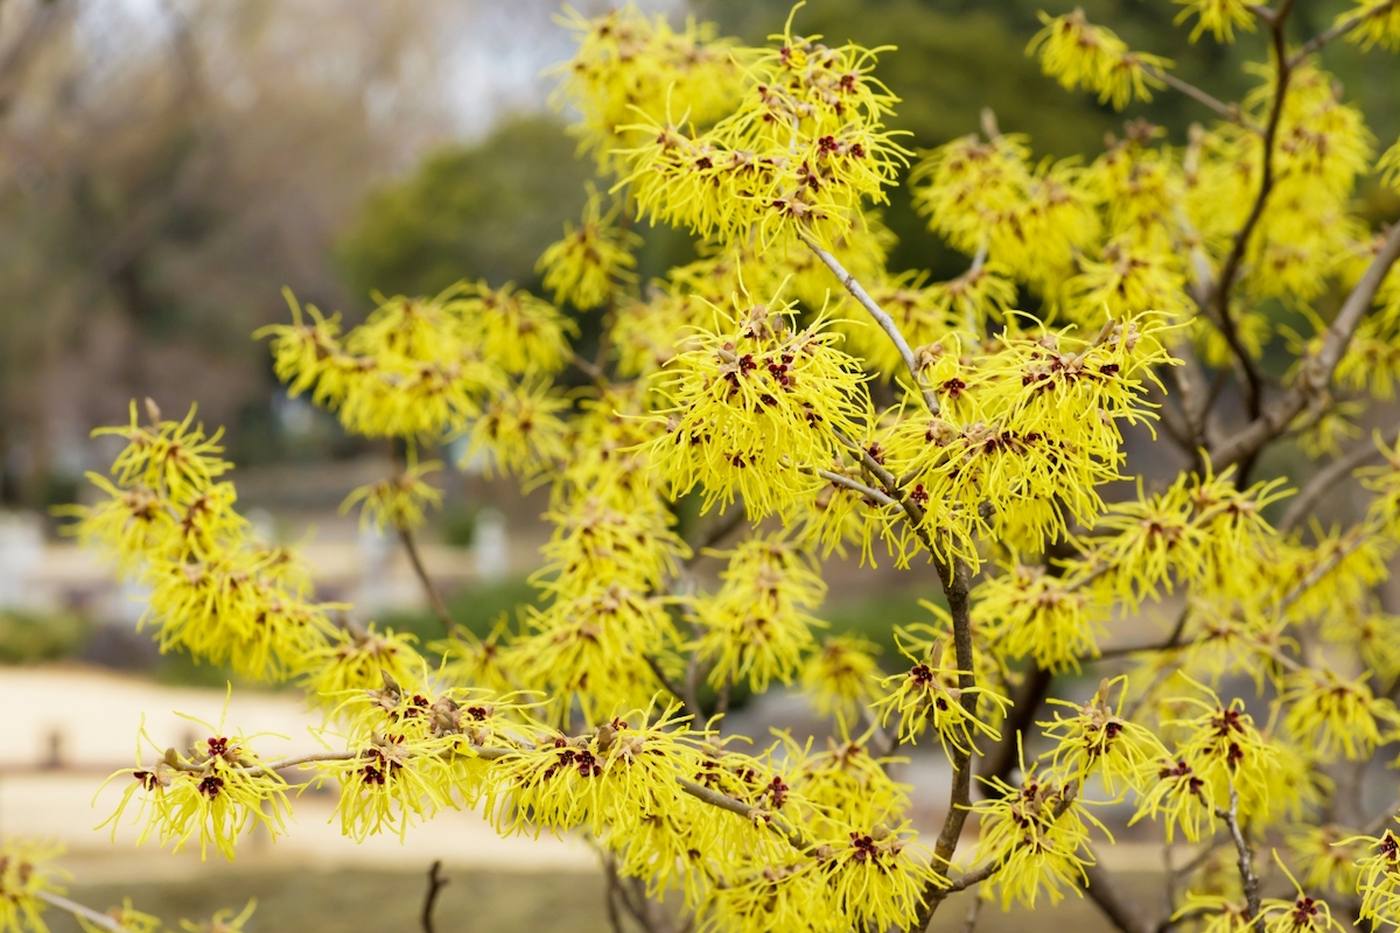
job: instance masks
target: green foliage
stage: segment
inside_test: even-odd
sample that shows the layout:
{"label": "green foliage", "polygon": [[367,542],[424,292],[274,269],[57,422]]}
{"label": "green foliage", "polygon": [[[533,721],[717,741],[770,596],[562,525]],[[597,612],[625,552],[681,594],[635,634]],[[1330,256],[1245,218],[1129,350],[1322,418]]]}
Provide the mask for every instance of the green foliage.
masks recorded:
{"label": "green foliage", "polygon": [[70,613],[48,613],[18,610],[0,610],[0,664],[29,664],[69,656],[84,641],[88,632],[88,624],[81,616]]}
{"label": "green foliage", "polygon": [[383,188],[369,198],[359,218],[342,240],[338,251],[349,283],[362,296],[374,289],[387,293],[435,294],[470,272],[480,273],[497,285],[507,280],[532,284],[534,261],[544,245],[556,238],[565,219],[572,218],[581,206],[583,181],[589,176],[588,166],[572,157],[573,144],[559,123],[544,117],[526,117],[506,124],[478,145],[446,149],[431,157],[410,177]]}

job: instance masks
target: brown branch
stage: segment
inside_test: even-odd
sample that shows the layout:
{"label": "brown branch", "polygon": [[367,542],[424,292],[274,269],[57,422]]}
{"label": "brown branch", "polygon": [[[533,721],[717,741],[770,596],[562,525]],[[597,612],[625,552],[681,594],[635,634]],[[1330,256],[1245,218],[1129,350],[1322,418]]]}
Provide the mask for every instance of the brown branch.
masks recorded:
{"label": "brown branch", "polygon": [[1085,892],[1114,927],[1124,933],[1152,933],[1152,927],[1134,912],[1116,888],[1110,876],[1097,860],[1085,867],[1086,886]]}
{"label": "brown branch", "polygon": [[429,575],[423,562],[412,531],[405,527],[398,527],[398,534],[414,571],[428,599],[433,612],[449,636],[458,630],[459,626],[452,616],[440,593]]}
{"label": "brown branch", "polygon": [[606,373],[601,366],[583,357],[576,352],[571,352],[569,362],[582,373],[600,387],[608,387],[610,383]]}
{"label": "brown branch", "polygon": [[678,783],[683,791],[694,798],[718,808],[736,814],[751,822],[761,822],[786,839],[790,845],[800,853],[808,853],[815,847],[801,832],[790,826],[768,810],[748,804],[688,779],[677,778]]}
{"label": "brown branch", "polygon": [[837,278],[843,286],[867,311],[894,344],[911,376],[913,387],[920,392],[930,412],[936,414],[941,410],[935,393],[923,383],[914,354],[904,337],[890,315],[879,306],[854,276],[846,270],[838,260],[809,234],[799,228],[796,234]]}
{"label": "brown branch", "polygon": [[1229,808],[1224,810],[1217,809],[1216,813],[1226,824],[1232,841],[1237,851],[1237,863],[1246,899],[1246,919],[1258,919],[1261,905],[1260,882],[1253,865],[1253,851],[1241,828],[1238,817],[1238,791],[1231,786]]}
{"label": "brown branch", "polygon": [[[1368,439],[1342,454],[1312,475],[1292,501],[1277,526],[1280,532],[1285,533],[1290,531],[1311,514],[1313,506],[1356,468],[1383,456],[1383,452],[1375,442]],[[1391,440],[1400,440],[1400,434]]]}
{"label": "brown branch", "polygon": [[980,773],[983,778],[999,777],[1005,780],[1017,764],[1018,736],[1033,725],[1035,717],[1053,682],[1053,674],[1033,664],[1014,697],[1011,712],[1002,727],[1002,738],[981,761]]}
{"label": "brown branch", "polygon": [[420,917],[423,933],[434,933],[435,929],[433,914],[437,900],[443,887],[450,881],[441,875],[442,863],[440,859],[432,862],[428,872],[428,884]]}
{"label": "brown branch", "polygon": [[1165,640],[1148,644],[1112,646],[1101,650],[1097,656],[1080,658],[1081,662],[1088,663],[1119,658],[1137,653],[1170,650],[1179,646],[1189,614],[1189,607],[1183,607],[1174,623],[1171,631]]}
{"label": "brown branch", "polygon": [[697,543],[693,545],[691,556],[685,560],[684,565],[688,568],[694,566],[703,556],[702,552],[719,544],[737,529],[742,526],[745,520],[745,513],[743,507],[736,507],[732,512],[706,529],[705,533]]}
{"label": "brown branch", "polygon": [[[959,702],[968,717],[975,717],[978,696],[973,689],[976,685],[969,602],[971,576],[969,567],[961,559],[955,559],[941,579],[952,621],[954,648],[961,694]],[[946,871],[951,862],[969,812],[972,771],[970,750],[953,748],[950,757],[953,771],[947,813],[936,841],[931,866],[941,874]],[[945,896],[946,881],[932,880],[924,888],[922,905],[908,931],[925,931]]]}
{"label": "brown branch", "polygon": [[962,929],[963,933],[972,933],[975,929],[984,901],[980,898],[974,898],[965,917]]}
{"label": "brown branch", "polygon": [[1273,52],[1276,63],[1274,94],[1262,142],[1262,168],[1259,188],[1245,222],[1235,236],[1228,256],[1216,284],[1214,299],[1216,320],[1222,334],[1241,367],[1245,378],[1246,406],[1251,419],[1258,418],[1262,407],[1263,381],[1260,372],[1244,347],[1230,310],[1230,299],[1251,237],[1263,213],[1274,184],[1274,150],[1292,72],[1287,54],[1284,27],[1295,0],[1283,0],[1270,24]]}
{"label": "brown branch", "polygon": [[626,929],[622,921],[621,915],[618,909],[618,902],[622,896],[615,870],[610,862],[605,871],[607,883],[607,889],[605,895],[605,902],[607,917],[610,929],[615,933],[626,933]]}
{"label": "brown branch", "polygon": [[1143,69],[1147,75],[1205,106],[1227,121],[1239,124],[1256,133],[1263,132],[1260,127],[1243,114],[1238,104],[1225,102],[1196,85],[1182,79],[1169,71],[1150,67]]}
{"label": "brown branch", "polygon": [[1390,229],[1379,251],[1343,304],[1335,319],[1328,327],[1322,348],[1305,362],[1297,383],[1252,421],[1212,452],[1212,462],[1218,471],[1252,457],[1263,447],[1283,432],[1294,418],[1305,409],[1310,399],[1328,387],[1357,327],[1369,309],[1377,291],[1400,254],[1400,222]]}
{"label": "brown branch", "polygon": [[1295,68],[1307,58],[1335,39],[1344,36],[1363,24],[1369,19],[1389,12],[1400,0],[1391,0],[1389,2],[1355,12],[1350,16],[1337,22],[1330,28],[1306,41],[1290,58],[1288,63],[1290,68]]}

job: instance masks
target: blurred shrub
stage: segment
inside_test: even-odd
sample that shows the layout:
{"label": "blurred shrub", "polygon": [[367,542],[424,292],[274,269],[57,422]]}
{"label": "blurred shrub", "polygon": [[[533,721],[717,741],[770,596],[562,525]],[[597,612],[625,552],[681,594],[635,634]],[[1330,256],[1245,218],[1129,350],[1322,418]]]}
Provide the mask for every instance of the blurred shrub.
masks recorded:
{"label": "blurred shrub", "polygon": [[473,505],[454,503],[444,509],[439,524],[439,529],[443,543],[456,548],[469,548],[473,543],[476,536],[479,508]]}
{"label": "blurred shrub", "polygon": [[486,277],[496,285],[508,280],[529,286],[535,278],[534,262],[545,246],[559,237],[563,222],[581,208],[583,183],[592,167],[572,157],[574,143],[555,120],[538,116],[517,119],[504,125],[478,145],[443,150],[428,158],[409,178],[378,190],[367,199],[356,221],[339,244],[339,256],[350,285],[362,295],[376,289],[385,293],[434,294],[461,278]]}
{"label": "blurred shrub", "polygon": [[[504,614],[514,623],[518,611],[538,603],[538,592],[523,576],[499,581],[472,583],[453,593],[446,595],[448,606],[454,620],[479,636],[485,636]],[[428,610],[394,611],[381,616],[380,623],[400,631],[413,632],[423,643],[443,638],[443,629],[439,620],[429,611]]]}
{"label": "blurred shrub", "polygon": [[5,609],[0,611],[0,664],[28,664],[65,657],[74,653],[87,637],[90,627],[86,620],[76,614],[61,612],[52,613]]}

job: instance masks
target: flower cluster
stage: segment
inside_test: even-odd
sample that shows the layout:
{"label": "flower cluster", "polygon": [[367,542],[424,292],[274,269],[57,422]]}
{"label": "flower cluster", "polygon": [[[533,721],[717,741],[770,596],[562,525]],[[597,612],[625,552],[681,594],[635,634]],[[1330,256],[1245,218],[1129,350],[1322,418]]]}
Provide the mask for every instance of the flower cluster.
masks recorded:
{"label": "flower cluster", "polygon": [[654,466],[669,480],[672,497],[683,495],[698,485],[703,489],[705,506],[727,506],[739,495],[749,516],[759,518],[812,495],[824,484],[813,470],[836,459],[843,446],[839,438],[859,434],[858,423],[868,406],[858,361],[838,349],[839,336],[819,325],[798,329],[793,303],[771,302],[745,306],[736,300],[732,310],[715,309],[713,328],[696,333],[696,346],[676,355],[659,374],[657,388],[667,402],[658,412],[666,431],[650,444]]}
{"label": "flower cluster", "polygon": [[790,18],[784,33],[771,37],[778,46],[746,53],[743,80],[729,112],[707,129],[697,125],[697,114],[673,112],[670,100],[664,114],[636,108],[642,119],[619,128],[642,139],[640,144],[618,150],[628,169],[619,186],[630,187],[640,216],[687,228],[703,237],[731,241],[753,232],[763,244],[791,244],[796,235],[813,235],[828,241],[860,225],[860,207],[866,201],[881,203],[909,155],[884,123],[897,99],[872,75],[879,51],[852,44],[830,47],[817,36],[795,35]]}
{"label": "flower cluster", "polygon": [[236,508],[236,488],[224,477],[232,467],[221,455],[220,432],[209,435],[196,420],[193,407],[182,421],[163,419],[152,404],[144,421],[133,401],[127,425],[96,431],[99,436],[114,435],[124,442],[108,476],[88,474],[102,498],[95,504],[70,510],[77,521],[73,528],[77,536],[110,552],[122,570],[151,589],[150,602],[140,625],[153,628],[161,651],[182,650],[210,663],[229,666],[245,677],[279,680],[299,672],[308,656],[326,643],[332,630],[328,613],[336,607],[312,601],[308,571],[290,551],[260,543]]}

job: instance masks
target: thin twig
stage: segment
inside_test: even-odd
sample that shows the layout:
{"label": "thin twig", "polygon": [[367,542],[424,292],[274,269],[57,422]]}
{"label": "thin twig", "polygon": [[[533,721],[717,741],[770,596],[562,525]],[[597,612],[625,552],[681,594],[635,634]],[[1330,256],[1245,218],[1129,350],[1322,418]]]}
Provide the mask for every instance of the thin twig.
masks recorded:
{"label": "thin twig", "polygon": [[[955,659],[961,696],[959,702],[969,717],[975,717],[977,700],[976,685],[969,601],[971,582],[970,568],[961,559],[954,559],[944,575],[940,576],[952,621]],[[954,748],[950,756],[953,771],[947,812],[935,844],[931,866],[941,874],[948,869],[970,810],[972,769],[970,750]],[[946,897],[946,884],[935,879],[929,882],[924,889],[922,903],[910,931],[925,931],[935,912]]]}
{"label": "thin twig", "polygon": [[963,933],[971,933],[975,930],[982,906],[984,902],[981,898],[974,898],[965,917],[962,929]]}
{"label": "thin twig", "polygon": [[900,503],[885,493],[843,474],[823,469],[813,471],[818,475],[834,484],[841,486],[859,493],[867,498],[886,506],[900,507]]}
{"label": "thin twig", "polygon": [[1218,471],[1252,457],[1263,447],[1282,433],[1297,414],[1305,409],[1310,399],[1328,387],[1356,329],[1369,309],[1376,293],[1390,269],[1400,257],[1400,224],[1396,224],[1387,233],[1380,249],[1356,285],[1347,297],[1333,322],[1328,326],[1322,347],[1315,355],[1305,360],[1299,379],[1290,390],[1278,398],[1256,418],[1211,452],[1212,463]]}
{"label": "thin twig", "polygon": [[1370,18],[1388,13],[1400,0],[1391,0],[1373,7],[1361,9],[1346,18],[1339,21],[1330,28],[1306,41],[1289,59],[1289,68],[1295,68],[1307,58],[1335,39],[1344,36],[1363,24]]}
{"label": "thin twig", "polygon": [[1240,365],[1245,377],[1246,406],[1251,419],[1258,418],[1262,407],[1263,380],[1258,368],[1244,347],[1231,314],[1230,300],[1250,239],[1262,216],[1268,199],[1274,187],[1274,150],[1292,72],[1286,51],[1285,24],[1295,0],[1283,0],[1270,26],[1276,67],[1273,98],[1262,142],[1262,167],[1259,187],[1246,220],[1234,237],[1231,249],[1218,278],[1214,295],[1217,322],[1222,334]]}
{"label": "thin twig", "polygon": [[1215,811],[1226,824],[1232,841],[1237,851],[1237,863],[1246,899],[1246,919],[1258,919],[1261,905],[1260,882],[1253,865],[1253,851],[1241,828],[1238,817],[1238,792],[1232,785],[1230,793],[1229,809]]}
{"label": "thin twig", "polygon": [[1122,933],[1151,933],[1151,929],[1145,920],[1137,915],[1119,892],[1111,877],[1096,858],[1092,863],[1085,867],[1086,884],[1085,893],[1095,904],[1103,915]]}
{"label": "thin twig", "polygon": [[[1313,474],[1291,502],[1277,526],[1279,531],[1286,534],[1312,513],[1313,506],[1345,477],[1358,467],[1383,456],[1383,452],[1376,443],[1369,439],[1356,445]],[[1391,439],[1400,441],[1400,434]]]}
{"label": "thin twig", "polygon": [[798,228],[797,235],[834,274],[845,288],[867,311],[895,345],[913,381],[913,387],[919,390],[930,412],[936,414],[941,410],[935,393],[924,384],[913,352],[891,316],[879,306],[854,276],[844,268],[840,262],[808,233]]}
{"label": "thin twig", "polygon": [[127,933],[127,928],[112,917],[55,893],[48,891],[40,890],[34,894],[39,899],[72,915],[114,933]]}
{"label": "thin twig", "polygon": [[743,525],[746,517],[743,507],[735,507],[732,511],[706,529],[698,542],[693,545],[691,556],[684,561],[684,566],[688,569],[694,566],[705,555],[705,551],[717,546]]}
{"label": "thin twig", "polygon": [[398,527],[398,534],[415,574],[419,580],[433,612],[443,626],[446,634],[452,635],[459,629],[458,623],[453,619],[443,598],[431,578],[421,557],[413,532],[405,527]]}
{"label": "thin twig", "polygon": [[1013,704],[1006,721],[1001,728],[1002,737],[981,761],[980,774],[985,778],[999,777],[1005,780],[1017,764],[1018,737],[1031,726],[1041,705],[1048,694],[1054,679],[1050,671],[1033,664],[1027,672],[1014,697]]}
{"label": "thin twig", "polygon": [[1256,133],[1261,133],[1262,129],[1245,115],[1237,104],[1225,102],[1196,85],[1182,79],[1168,71],[1149,67],[1144,70],[1147,75],[1205,106],[1227,121],[1239,124]]}
{"label": "thin twig", "polygon": [[434,933],[435,929],[433,915],[437,900],[441,891],[449,882],[441,873],[442,863],[440,859],[432,862],[428,872],[428,883],[421,914],[421,925],[424,933]]}
{"label": "thin twig", "polygon": [[586,359],[576,352],[571,352],[569,361],[572,365],[600,387],[606,387],[610,385],[606,372],[597,364]]}
{"label": "thin twig", "polygon": [[807,853],[815,847],[803,834],[769,811],[743,802],[691,780],[684,778],[677,778],[678,783],[684,792],[703,802],[738,815],[751,822],[761,822],[786,839],[793,848],[802,853]]}

